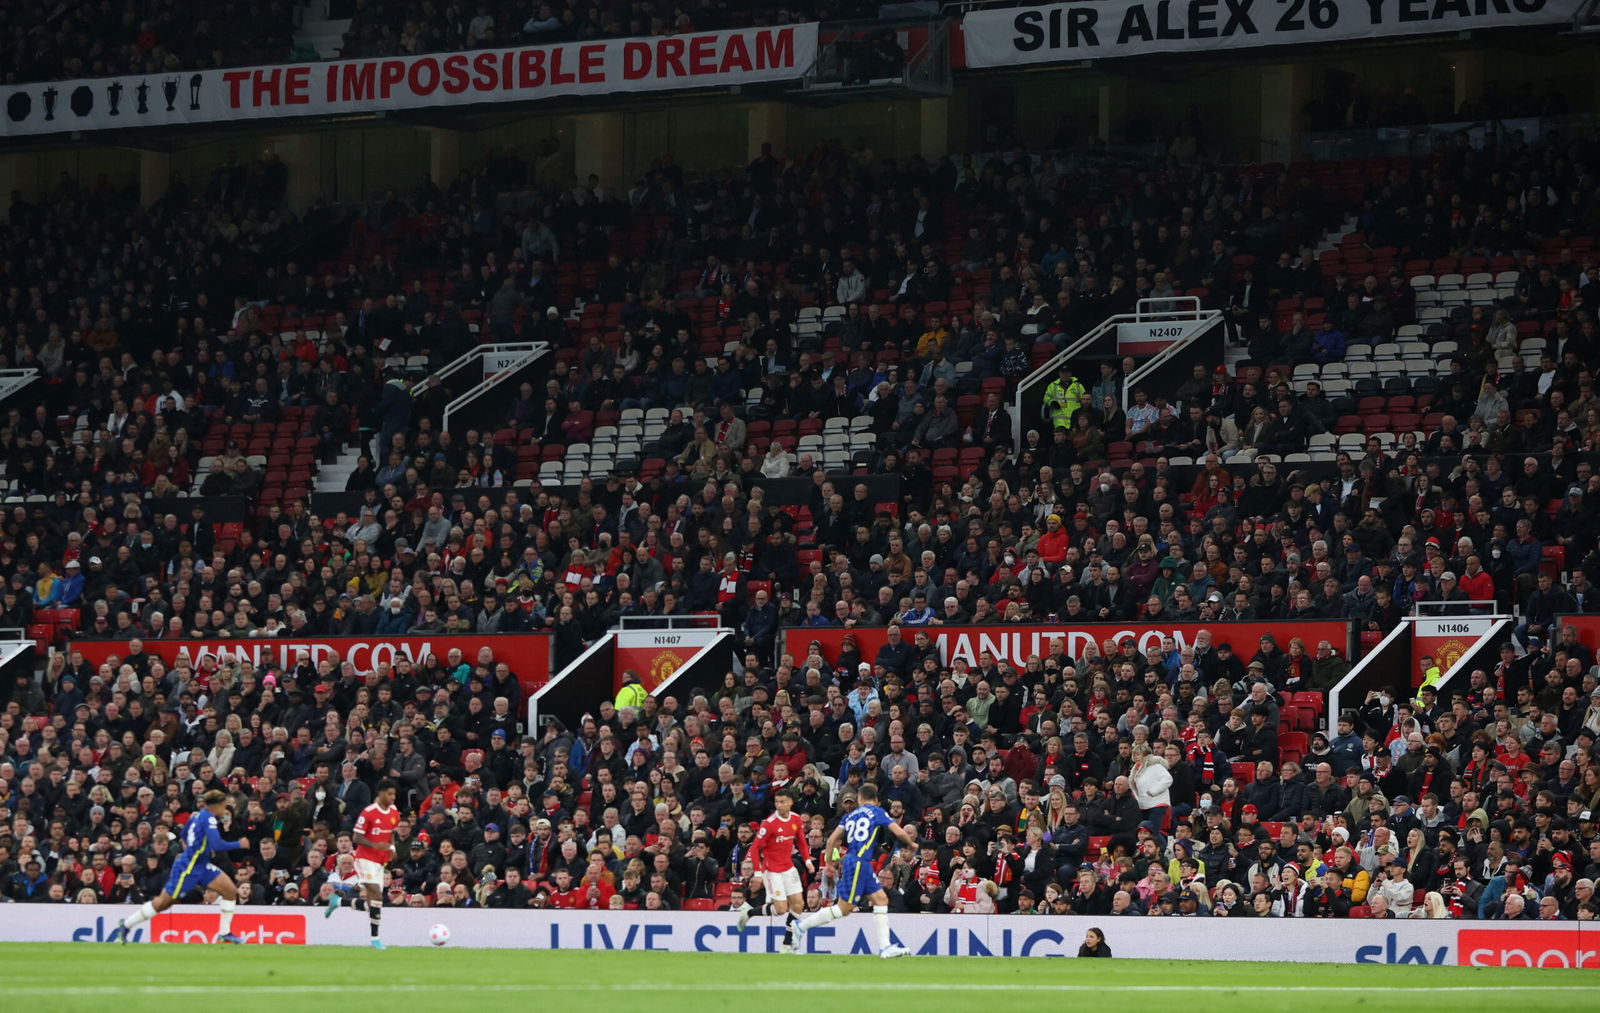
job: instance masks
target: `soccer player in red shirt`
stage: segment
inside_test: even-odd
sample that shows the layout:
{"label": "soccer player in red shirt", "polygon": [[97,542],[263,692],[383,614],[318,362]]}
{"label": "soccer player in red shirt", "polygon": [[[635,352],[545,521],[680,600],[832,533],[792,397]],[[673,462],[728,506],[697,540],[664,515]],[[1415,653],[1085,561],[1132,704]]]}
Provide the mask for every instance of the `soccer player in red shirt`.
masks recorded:
{"label": "soccer player in red shirt", "polygon": [[[804,886],[793,861],[793,854],[797,846],[809,874],[815,871],[805,832],[805,821],[792,811],[795,797],[791,791],[785,790],[774,794],[775,812],[759,824],[750,852],[754,873],[762,878],[767,899],[761,910],[762,915],[786,915],[784,952],[792,949],[794,924],[800,913],[804,912]],[[746,901],[738,909],[738,929],[743,929],[754,910]]]}
{"label": "soccer player in red shirt", "polygon": [[375,949],[387,949],[379,937],[385,868],[394,855],[393,835],[400,818],[400,812],[394,805],[397,787],[394,781],[384,778],[378,784],[374,802],[361,812],[354,826],[352,837],[356,846],[354,856],[356,879],[364,895],[348,899],[342,889],[331,897],[325,917],[331,916],[344,900],[350,900],[350,906],[367,912],[371,936],[371,946]]}

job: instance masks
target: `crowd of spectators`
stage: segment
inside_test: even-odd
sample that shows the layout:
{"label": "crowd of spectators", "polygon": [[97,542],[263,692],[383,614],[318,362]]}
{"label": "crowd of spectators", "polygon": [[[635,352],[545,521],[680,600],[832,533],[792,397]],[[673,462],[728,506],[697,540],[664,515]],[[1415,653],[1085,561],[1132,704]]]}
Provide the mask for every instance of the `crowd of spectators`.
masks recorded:
{"label": "crowd of spectators", "polygon": [[294,31],[294,4],[289,0],[226,0],[203,3],[157,0],[114,2],[20,0],[0,7],[0,35],[7,39],[2,82],[7,84],[120,75],[159,75],[185,71],[280,62],[289,57]]}
{"label": "crowd of spectators", "polygon": [[[751,824],[781,787],[797,790],[815,844],[860,781],[873,779],[926,846],[890,856],[881,874],[901,910],[1038,910],[1308,914],[1422,910],[1513,918],[1553,897],[1563,917],[1593,915],[1596,685],[1591,654],[1556,629],[1557,614],[1598,609],[1592,402],[1592,262],[1530,263],[1566,278],[1570,292],[1552,309],[1518,297],[1502,308],[1557,334],[1557,358],[1489,384],[1487,360],[1453,362],[1467,396],[1421,442],[1460,448],[1484,399],[1509,399],[1551,443],[1452,455],[1376,443],[1321,470],[1266,454],[1226,461],[1228,434],[1268,408],[1303,440],[1323,411],[1258,341],[1249,368],[1206,362],[1172,396],[1138,390],[1122,412],[1122,362],[1080,381],[1070,430],[1003,416],[1011,386],[1036,360],[1142,295],[1196,289],[1221,309],[1284,286],[1359,308],[1382,280],[1324,275],[1308,245],[1349,208],[1307,176],[1219,167],[1113,166],[1061,154],[895,161],[831,145],[700,179],[659,164],[624,196],[586,184],[536,188],[515,151],[496,152],[443,190],[426,180],[354,222],[247,201],[234,173],[140,209],[125,193],[68,180],[54,193],[12,200],[1,327],[7,364],[40,365],[52,382],[37,409],[10,411],[0,441],[13,488],[47,497],[4,516],[2,620],[24,626],[38,609],[77,608],[79,635],[127,640],[120,656],[98,668],[67,652],[16,683],[0,723],[0,885],[9,900],[128,900],[150,891],[173,852],[166,834],[210,787],[230,792],[247,903],[316,901],[364,796],[385,775],[406,785],[392,900],[412,904],[604,907],[738,903]],[[1377,694],[1287,764],[1275,745],[1281,702],[1320,685],[1307,645],[1140,656],[1030,659],[1024,667],[948,664],[912,643],[885,657],[785,658],[774,647],[777,627],[1092,618],[1345,618],[1379,631],[1412,606],[1454,610],[1468,581],[1521,612],[1524,647],[1448,702]],[[520,730],[517,675],[463,636],[461,652],[367,672],[325,664],[259,670],[221,653],[163,664],[143,648],[160,637],[551,631],[561,661],[627,615],[719,611],[749,649],[742,673],[688,703],[647,701],[639,713],[601,702],[578,727]],[[393,359],[471,346],[469,320],[500,334],[546,333],[561,346],[544,391],[525,389],[512,419],[546,446],[580,442],[609,413],[631,406],[687,409],[653,447],[659,468],[561,488],[504,488],[517,452],[485,431],[442,432],[443,392],[395,372]],[[1374,242],[1408,243],[1403,207],[1487,208],[1458,251],[1522,252],[1551,238],[1592,239],[1583,146],[1445,150],[1366,187],[1360,214]],[[260,502],[237,533],[169,508],[214,427],[277,420],[292,408],[340,448],[353,423],[388,452],[350,482],[372,506],[318,518],[304,501]],[[868,415],[872,472],[901,477],[900,497],[884,504],[781,443],[779,426]],[[769,508],[757,476],[810,478],[814,497],[804,509]],[[258,496],[246,455],[227,447],[209,491]],[[311,267],[296,252],[318,229],[341,229],[346,248]],[[802,337],[801,308],[851,302],[836,329]],[[578,301],[601,306],[603,340],[583,343]],[[321,336],[265,323],[314,309]],[[703,355],[736,328],[738,347],[711,367]],[[1546,570],[1543,550],[1560,545],[1573,576]],[[1550,215],[1523,198],[1546,187],[1557,195]],[[968,474],[938,463],[973,450]],[[746,441],[763,424],[778,447]]]}
{"label": "crowd of spectators", "polygon": [[355,0],[341,55],[346,56],[403,55],[622,37],[644,37],[687,32],[792,24],[821,20],[878,17],[878,7],[847,0],[818,0],[780,5],[737,5],[710,0],[678,4],[604,4],[587,0],[544,0],[535,4],[493,0],[464,0],[439,7],[413,0]]}

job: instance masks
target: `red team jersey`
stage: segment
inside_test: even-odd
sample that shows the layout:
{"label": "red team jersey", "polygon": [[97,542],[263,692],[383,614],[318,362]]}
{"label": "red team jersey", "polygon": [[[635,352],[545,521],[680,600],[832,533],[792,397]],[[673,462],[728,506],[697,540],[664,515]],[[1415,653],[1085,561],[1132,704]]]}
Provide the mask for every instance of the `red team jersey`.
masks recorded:
{"label": "red team jersey", "polygon": [[803,859],[807,860],[811,858],[804,830],[804,822],[798,814],[792,812],[786,821],[774,813],[760,823],[752,845],[751,856],[755,871],[783,872],[793,868],[793,851],[798,845]]}
{"label": "red team jersey", "polygon": [[358,858],[386,865],[393,855],[389,845],[400,818],[400,813],[397,806],[384,811],[375,802],[362,810],[353,828],[353,833],[383,847],[381,851],[358,843],[353,854]]}

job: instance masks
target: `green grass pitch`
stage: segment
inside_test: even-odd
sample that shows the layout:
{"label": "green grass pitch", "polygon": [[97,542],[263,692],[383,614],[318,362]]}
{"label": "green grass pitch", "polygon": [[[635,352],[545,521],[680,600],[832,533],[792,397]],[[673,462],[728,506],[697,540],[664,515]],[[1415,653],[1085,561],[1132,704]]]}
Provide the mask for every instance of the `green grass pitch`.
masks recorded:
{"label": "green grass pitch", "polygon": [[1092,1001],[1103,1011],[1253,1010],[1404,1009],[1409,1013],[1490,1009],[1593,1010],[1600,1001],[1600,976],[1581,971],[1366,965],[1227,964],[1218,962],[918,957],[887,961],[872,957],[734,955],[395,947],[381,953],[366,948],[83,944],[0,944],[0,995],[11,1010],[72,1011],[216,1010],[220,1013],[323,1009],[350,1011],[420,1008],[431,1011],[544,1008],[559,1001],[569,1008],[666,1011],[749,1010],[753,1004],[926,1013],[987,1003],[994,1009],[1068,1009]]}

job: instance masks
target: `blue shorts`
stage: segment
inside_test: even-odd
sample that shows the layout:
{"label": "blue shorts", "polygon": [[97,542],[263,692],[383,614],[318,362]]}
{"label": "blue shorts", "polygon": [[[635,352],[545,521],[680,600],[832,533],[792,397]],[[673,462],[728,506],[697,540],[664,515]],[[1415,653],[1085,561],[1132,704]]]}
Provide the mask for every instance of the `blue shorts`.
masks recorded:
{"label": "blue shorts", "polygon": [[881,890],[877,875],[870,859],[847,854],[841,859],[841,876],[836,889],[836,898],[853,904]]}
{"label": "blue shorts", "polygon": [[192,863],[178,862],[172,869],[164,891],[176,901],[181,901],[185,894],[206,886],[224,873],[206,860]]}

